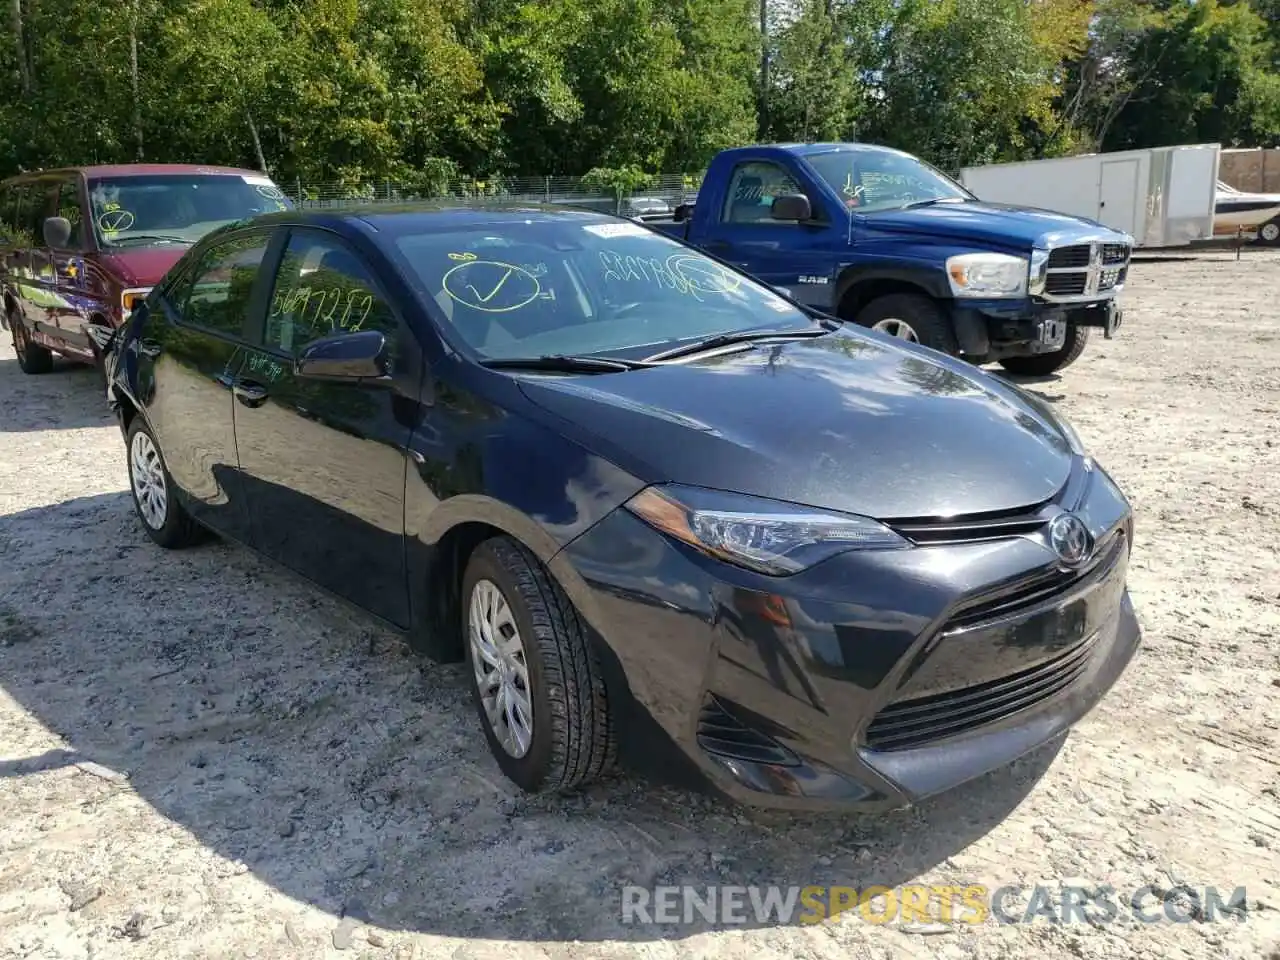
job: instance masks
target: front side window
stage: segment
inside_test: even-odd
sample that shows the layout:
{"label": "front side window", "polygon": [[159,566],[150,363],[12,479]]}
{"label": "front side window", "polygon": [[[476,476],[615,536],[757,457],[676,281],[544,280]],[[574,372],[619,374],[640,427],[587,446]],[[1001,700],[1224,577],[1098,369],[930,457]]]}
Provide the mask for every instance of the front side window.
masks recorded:
{"label": "front side window", "polygon": [[732,175],[722,217],[724,222],[739,223],[778,222],[771,219],[772,201],[779,196],[802,192],[794,177],[780,165],[770,162],[751,161],[739,165]]}
{"label": "front side window", "polygon": [[88,186],[92,226],[99,245],[105,249],[162,246],[177,243],[193,244],[212,231],[229,223],[267,213],[290,209],[291,204],[277,186],[264,176],[224,174],[165,174],[90,179]]}
{"label": "front side window", "polygon": [[806,155],[805,159],[840,198],[848,209],[860,213],[871,213],[883,210],[895,210],[924,201],[955,201],[973,199],[965,189],[929,165],[914,157],[888,150],[866,147],[848,147],[824,153]]}
{"label": "front side window", "polygon": [[336,237],[299,229],[292,234],[278,273],[266,327],[265,346],[290,354],[310,341],[337,333],[378,330],[393,341],[397,325],[396,317],[378,290],[370,272],[358,256]]}
{"label": "front side window", "polygon": [[237,338],[242,335],[256,277],[268,245],[268,234],[253,234],[229,239],[210,248],[195,267],[177,305],[183,322]]}
{"label": "front side window", "polygon": [[60,182],[59,187],[57,216],[67,219],[71,226],[71,233],[68,245],[70,249],[77,250],[82,249],[84,245],[83,219],[79,191],[79,181],[75,178],[70,178]]}
{"label": "front side window", "polygon": [[428,307],[482,359],[513,359],[555,354],[616,354],[620,356],[647,356],[683,342],[722,333],[813,327],[807,314],[757,282],[656,231],[632,222],[562,216],[401,234],[394,239],[399,260],[434,297]]}
{"label": "front side window", "polygon": [[41,180],[27,183],[19,187],[21,194],[19,221],[19,231],[24,245],[34,248],[45,247],[43,226],[46,219],[57,215],[58,205],[58,180]]}
{"label": "front side window", "polygon": [[17,200],[18,194],[16,186],[11,184],[2,184],[0,188],[0,245],[10,245],[15,243],[17,212]]}

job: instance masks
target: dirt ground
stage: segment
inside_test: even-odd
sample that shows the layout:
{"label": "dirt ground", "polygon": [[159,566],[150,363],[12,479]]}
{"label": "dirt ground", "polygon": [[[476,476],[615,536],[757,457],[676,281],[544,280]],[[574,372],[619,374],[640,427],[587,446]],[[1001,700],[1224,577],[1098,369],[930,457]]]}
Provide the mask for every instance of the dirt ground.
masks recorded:
{"label": "dirt ground", "polygon": [[[466,959],[735,958],[1280,958],[1280,253],[1248,250],[1239,264],[1224,254],[1134,266],[1124,327],[1113,342],[1097,338],[1078,365],[1033,387],[1062,410],[1136,503],[1138,528],[1130,581],[1146,644],[1111,695],[1061,743],[919,809],[882,817],[798,817],[750,814],[621,776],[578,797],[528,800],[514,793],[487,753],[460,669],[423,666],[394,638],[240,549],[215,544],[175,555],[152,546],[130,510],[122,443],[91,371],[66,367],[40,378],[19,373],[6,333],[0,352],[0,958],[377,957]],[[1232,920],[1141,923],[1126,909],[1111,923],[915,926],[870,923],[856,915],[814,926],[648,927],[620,922],[623,884],[953,885],[1111,885],[1125,896],[1143,887],[1247,888],[1247,910]]]}

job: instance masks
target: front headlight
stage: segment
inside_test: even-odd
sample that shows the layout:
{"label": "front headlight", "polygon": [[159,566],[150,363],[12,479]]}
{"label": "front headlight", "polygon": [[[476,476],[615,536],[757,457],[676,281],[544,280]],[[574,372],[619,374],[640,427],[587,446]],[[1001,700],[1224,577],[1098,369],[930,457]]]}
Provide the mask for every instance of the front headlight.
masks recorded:
{"label": "front headlight", "polygon": [[997,253],[971,253],[951,257],[945,262],[952,294],[957,297],[1008,298],[1022,296],[1026,293],[1029,265],[1027,258]]}
{"label": "front headlight", "polygon": [[721,560],[765,574],[782,576],[796,573],[836,554],[858,549],[903,549],[912,544],[875,520],[861,516],[816,510],[782,502],[676,485],[648,487],[626,503],[626,508],[659,530],[707,554]]}

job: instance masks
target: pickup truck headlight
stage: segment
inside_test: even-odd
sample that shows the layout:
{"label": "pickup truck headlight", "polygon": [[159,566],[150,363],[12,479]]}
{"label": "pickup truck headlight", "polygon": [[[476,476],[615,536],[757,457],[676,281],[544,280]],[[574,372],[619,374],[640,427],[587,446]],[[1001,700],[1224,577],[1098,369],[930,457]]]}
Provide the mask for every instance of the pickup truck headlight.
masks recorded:
{"label": "pickup truck headlight", "polygon": [[127,321],[133,312],[146,298],[152,288],[127,288],[122,293],[121,298],[122,318]]}
{"label": "pickup truck headlight", "polygon": [[1027,290],[1029,264],[1027,258],[997,253],[975,253],[958,255],[948,258],[946,265],[949,282],[953,296],[975,298],[1010,298],[1024,296]]}
{"label": "pickup truck headlight", "polygon": [[772,500],[676,485],[648,486],[628,502],[625,507],[658,530],[720,560],[767,575],[782,576],[798,573],[829,557],[852,550],[908,548],[912,544],[875,520],[855,515],[823,511]]}

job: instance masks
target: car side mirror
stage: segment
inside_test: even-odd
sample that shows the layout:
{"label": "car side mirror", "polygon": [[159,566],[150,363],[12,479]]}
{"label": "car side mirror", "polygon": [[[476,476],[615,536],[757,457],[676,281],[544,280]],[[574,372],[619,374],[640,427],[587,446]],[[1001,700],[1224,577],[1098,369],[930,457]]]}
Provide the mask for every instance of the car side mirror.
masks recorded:
{"label": "car side mirror", "polygon": [[305,345],[295,362],[295,375],[306,378],[346,382],[387,380],[390,376],[386,337],[381,331],[368,330],[351,333],[341,333],[320,338]]}
{"label": "car side mirror", "polygon": [[675,223],[683,222],[689,219],[693,210],[693,204],[683,203],[676,206],[673,212],[672,218]]}
{"label": "car side mirror", "polygon": [[55,249],[64,249],[69,247],[72,233],[72,227],[70,221],[63,217],[50,217],[43,220],[43,236],[46,246]]}
{"label": "car side mirror", "polygon": [[806,221],[811,219],[812,213],[811,203],[805,194],[787,194],[776,197],[771,203],[771,218],[775,220],[788,221]]}

